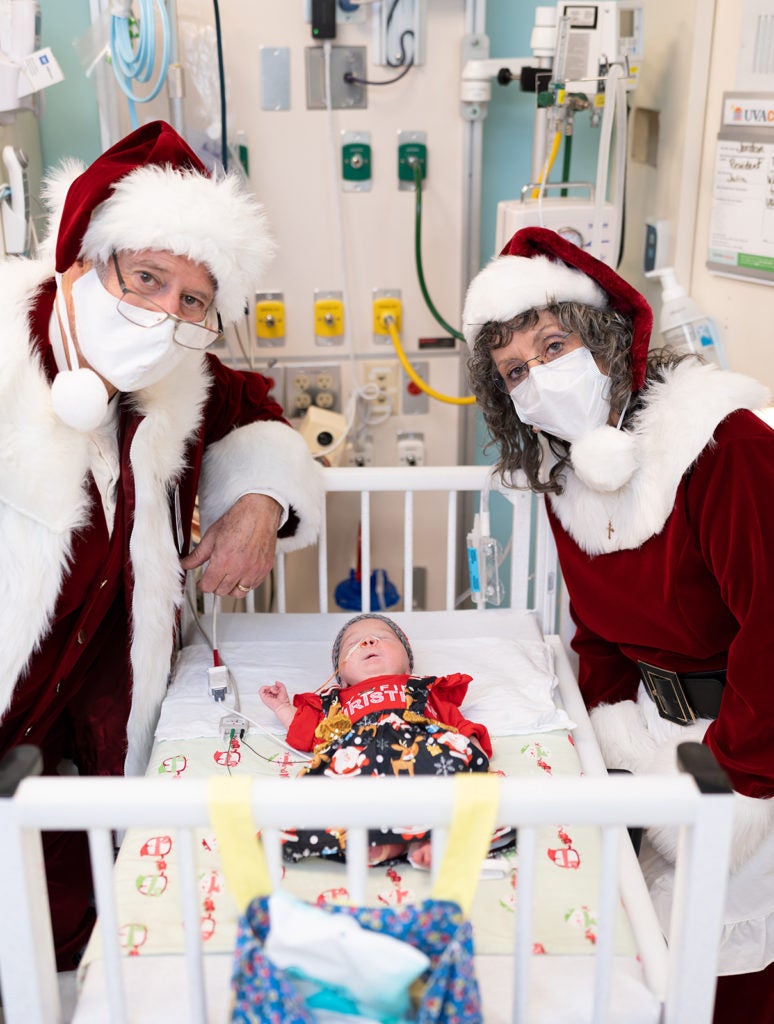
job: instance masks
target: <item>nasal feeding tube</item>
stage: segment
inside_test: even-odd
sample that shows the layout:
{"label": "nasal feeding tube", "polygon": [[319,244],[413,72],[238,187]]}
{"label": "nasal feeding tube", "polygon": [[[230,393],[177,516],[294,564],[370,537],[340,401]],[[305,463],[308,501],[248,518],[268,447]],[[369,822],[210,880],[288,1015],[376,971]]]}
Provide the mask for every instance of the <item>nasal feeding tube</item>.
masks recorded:
{"label": "nasal feeding tube", "polygon": [[378,635],[369,635],[358,641],[350,647],[344,657],[340,659],[333,673],[317,688],[316,693],[323,691],[338,675],[341,669],[346,662],[357,649],[368,645],[381,639]]}

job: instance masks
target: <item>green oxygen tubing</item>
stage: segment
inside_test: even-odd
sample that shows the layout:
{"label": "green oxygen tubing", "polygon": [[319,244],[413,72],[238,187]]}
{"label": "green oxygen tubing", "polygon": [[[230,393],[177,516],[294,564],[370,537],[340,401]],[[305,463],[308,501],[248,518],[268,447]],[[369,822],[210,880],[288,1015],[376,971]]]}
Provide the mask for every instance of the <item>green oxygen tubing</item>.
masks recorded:
{"label": "green oxygen tubing", "polygon": [[[448,324],[436,309],[428,292],[423,272],[421,250],[422,182],[422,169],[419,161],[414,161],[413,166],[416,199],[415,216],[415,254],[417,273],[421,291],[428,308],[435,319],[444,330],[458,340],[464,341],[464,336]],[[473,405],[476,400],[474,396],[460,397],[446,395],[434,389],[421,379],[409,362],[402,347],[394,316],[388,315],[383,319],[401,365],[413,383],[432,398],[449,404],[462,405]]]}

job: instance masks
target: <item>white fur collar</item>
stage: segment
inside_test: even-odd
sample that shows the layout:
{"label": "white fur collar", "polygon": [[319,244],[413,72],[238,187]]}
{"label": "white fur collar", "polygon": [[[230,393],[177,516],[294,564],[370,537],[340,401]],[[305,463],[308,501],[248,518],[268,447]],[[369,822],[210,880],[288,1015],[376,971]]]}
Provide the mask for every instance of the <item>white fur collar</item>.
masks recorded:
{"label": "white fur collar", "polygon": [[[0,645],[0,717],[9,703],[16,682],[50,622],[68,563],[73,532],[88,519],[88,437],[64,425],[53,413],[48,379],[39,360],[30,359],[28,318],[38,289],[52,274],[45,261],[0,264],[0,294],[5,299],[0,347],[0,502],[0,590],[7,598],[0,602],[0,630],[5,639]],[[179,561],[169,526],[168,490],[183,466],[184,443],[198,425],[211,380],[200,354],[191,355],[173,376],[134,396],[137,409],[144,417],[132,441],[131,458],[135,483],[135,519],[130,543],[134,584],[132,644],[133,704],[128,727],[128,772],[143,770],[158,707],[166,687],[175,611],[181,596]]]}
{"label": "white fur collar", "polygon": [[709,443],[718,424],[736,409],[757,409],[766,405],[769,397],[767,389],[752,378],[720,370],[713,366],[685,361],[666,371],[666,380],[647,385],[643,408],[637,413],[631,433],[637,466],[630,480],[617,491],[601,492],[584,484],[570,467],[563,471],[565,488],[563,494],[549,496],[552,506],[564,528],[587,554],[593,555],[635,548],[661,531],[673,507],[676,491],[685,472]]}

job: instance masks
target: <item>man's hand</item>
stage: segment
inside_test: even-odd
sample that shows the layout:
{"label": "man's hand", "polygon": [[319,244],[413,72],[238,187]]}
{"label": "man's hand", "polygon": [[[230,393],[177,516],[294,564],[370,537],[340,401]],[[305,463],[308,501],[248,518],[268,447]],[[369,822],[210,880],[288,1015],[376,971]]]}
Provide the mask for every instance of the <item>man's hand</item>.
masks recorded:
{"label": "man's hand", "polygon": [[209,562],[199,582],[199,589],[205,593],[242,598],[264,580],[273,566],[277,534],[282,512],[281,506],[271,497],[261,494],[248,494],[242,496],[223,516],[210,526],[193,552],[181,559],[182,569],[190,570]]}

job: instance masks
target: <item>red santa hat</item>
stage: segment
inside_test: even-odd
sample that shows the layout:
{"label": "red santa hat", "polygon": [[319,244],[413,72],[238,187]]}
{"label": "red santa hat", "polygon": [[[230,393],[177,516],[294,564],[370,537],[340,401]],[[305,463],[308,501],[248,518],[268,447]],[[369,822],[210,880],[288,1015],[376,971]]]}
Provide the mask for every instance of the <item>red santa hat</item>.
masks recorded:
{"label": "red santa hat", "polygon": [[160,120],[138,128],[100,156],[69,185],[56,232],[56,271],[63,272],[80,257],[105,262],[114,250],[164,250],[207,266],[216,284],[216,306],[224,320],[231,321],[243,315],[246,299],[253,294],[274,249],[261,206],[234,173],[219,177],[211,176],[197,156],[172,127]]}
{"label": "red santa hat", "polygon": [[631,350],[633,392],[644,385],[647,355],[653,323],[652,311],[645,298],[608,266],[554,231],[537,227],[529,227],[516,232],[497,257],[478,273],[469,286],[463,312],[463,333],[468,344],[472,345],[486,322],[507,321],[531,308],[540,309],[557,302],[577,302],[597,308],[617,311],[630,319],[633,331]]}

